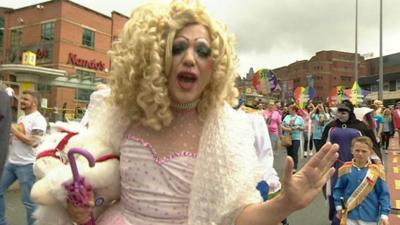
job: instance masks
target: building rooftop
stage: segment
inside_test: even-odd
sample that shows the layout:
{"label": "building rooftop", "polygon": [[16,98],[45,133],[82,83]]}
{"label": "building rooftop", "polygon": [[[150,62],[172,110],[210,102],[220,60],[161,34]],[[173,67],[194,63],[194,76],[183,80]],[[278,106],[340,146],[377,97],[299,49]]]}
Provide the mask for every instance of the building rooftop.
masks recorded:
{"label": "building rooftop", "polygon": [[[8,13],[16,11],[23,10],[29,8],[35,8],[49,4],[51,4],[55,2],[62,1],[70,3],[86,10],[94,13],[99,15],[110,19],[112,17],[102,13],[89,8],[74,2],[69,0],[49,0],[51,1],[47,1],[19,8],[14,9],[10,8],[0,7],[0,9],[4,9],[4,12]],[[116,13],[127,18],[129,18],[129,17],[121,13],[116,11],[112,11],[111,13]]]}

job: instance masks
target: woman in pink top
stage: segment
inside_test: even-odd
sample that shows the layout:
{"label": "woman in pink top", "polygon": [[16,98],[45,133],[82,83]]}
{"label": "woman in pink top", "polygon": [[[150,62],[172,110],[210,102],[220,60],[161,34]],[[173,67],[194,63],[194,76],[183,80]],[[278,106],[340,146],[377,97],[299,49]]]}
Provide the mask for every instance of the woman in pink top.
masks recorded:
{"label": "woman in pink top", "polygon": [[[221,23],[211,18],[198,2],[174,1],[169,5],[155,3],[142,6],[135,10],[112,50],[112,71],[110,104],[101,115],[101,122],[90,127],[98,132],[98,137],[112,149],[118,150],[120,157],[120,169],[114,173],[121,178],[121,198],[97,219],[99,225],[162,225],[177,224],[200,225],[257,224],[270,225],[277,224],[293,212],[307,206],[320,192],[321,187],[334,172],[331,166],[336,159],[338,146],[328,144],[296,174],[292,175],[293,161],[288,157],[282,194],[264,204],[255,187],[262,175],[256,155],[254,130],[243,112],[233,110],[231,106],[237,104],[238,91],[235,87],[237,60],[232,37]],[[88,220],[92,208],[79,208],[69,205],[69,216],[82,225]]]}
{"label": "woman in pink top", "polygon": [[272,146],[272,147],[274,151],[278,150],[278,143],[279,137],[281,133],[281,129],[282,117],[280,113],[277,109],[277,107],[273,101],[269,102],[268,107],[263,113],[268,129]]}

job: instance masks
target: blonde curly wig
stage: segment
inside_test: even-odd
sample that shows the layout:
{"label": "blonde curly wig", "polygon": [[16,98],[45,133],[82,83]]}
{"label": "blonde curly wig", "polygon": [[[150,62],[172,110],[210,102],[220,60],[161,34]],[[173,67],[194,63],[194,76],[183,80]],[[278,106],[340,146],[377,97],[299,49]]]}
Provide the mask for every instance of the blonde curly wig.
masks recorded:
{"label": "blonde curly wig", "polygon": [[211,39],[212,58],[214,62],[212,81],[206,87],[197,106],[197,110],[201,119],[205,119],[209,111],[227,102],[233,105],[237,104],[238,91],[235,87],[235,83],[237,64],[237,58],[234,47],[234,39],[223,24],[211,18],[199,2],[183,1],[174,1],[169,5],[151,3],[138,7],[132,14],[130,19],[125,25],[118,42],[114,43],[111,53],[112,62],[111,79],[110,85],[112,90],[111,100],[121,111],[122,115],[131,122],[136,123],[158,130],[169,125],[174,118],[170,107],[171,103],[168,90],[168,78],[170,74],[172,63],[172,47],[175,34],[189,24],[201,24],[208,28]]}

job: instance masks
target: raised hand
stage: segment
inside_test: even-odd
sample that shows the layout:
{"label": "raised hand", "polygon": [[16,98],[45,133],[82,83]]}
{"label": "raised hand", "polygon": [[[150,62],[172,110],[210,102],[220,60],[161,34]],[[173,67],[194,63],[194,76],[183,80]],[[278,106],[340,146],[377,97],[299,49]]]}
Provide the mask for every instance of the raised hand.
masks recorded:
{"label": "raised hand", "polygon": [[270,200],[261,204],[253,204],[244,209],[236,221],[236,225],[245,225],[249,224],[256,225],[275,225],[295,211],[304,208],[314,200],[320,192],[322,187],[333,174],[335,169],[332,166],[338,157],[338,153],[339,145],[327,143],[322,147],[320,151],[309,160],[297,173],[292,175],[293,161],[289,156],[287,160],[284,179],[282,183],[283,187],[282,193]]}
{"label": "raised hand", "polygon": [[317,154],[312,157],[298,172],[292,175],[293,161],[290,157],[287,158],[283,183],[282,197],[289,203],[288,206],[294,211],[304,208],[311,203],[311,201],[315,199],[320,192],[322,187],[333,174],[334,172],[333,164],[337,159],[339,146],[335,144],[326,143]]}

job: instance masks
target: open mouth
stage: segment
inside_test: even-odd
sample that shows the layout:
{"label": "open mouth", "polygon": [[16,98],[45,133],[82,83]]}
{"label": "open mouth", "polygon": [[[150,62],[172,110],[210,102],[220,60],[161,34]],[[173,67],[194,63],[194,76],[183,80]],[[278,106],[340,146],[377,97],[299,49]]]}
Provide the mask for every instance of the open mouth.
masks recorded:
{"label": "open mouth", "polygon": [[194,86],[198,78],[197,77],[195,74],[187,72],[179,72],[177,76],[177,82],[180,88],[181,88],[184,90],[191,90]]}

